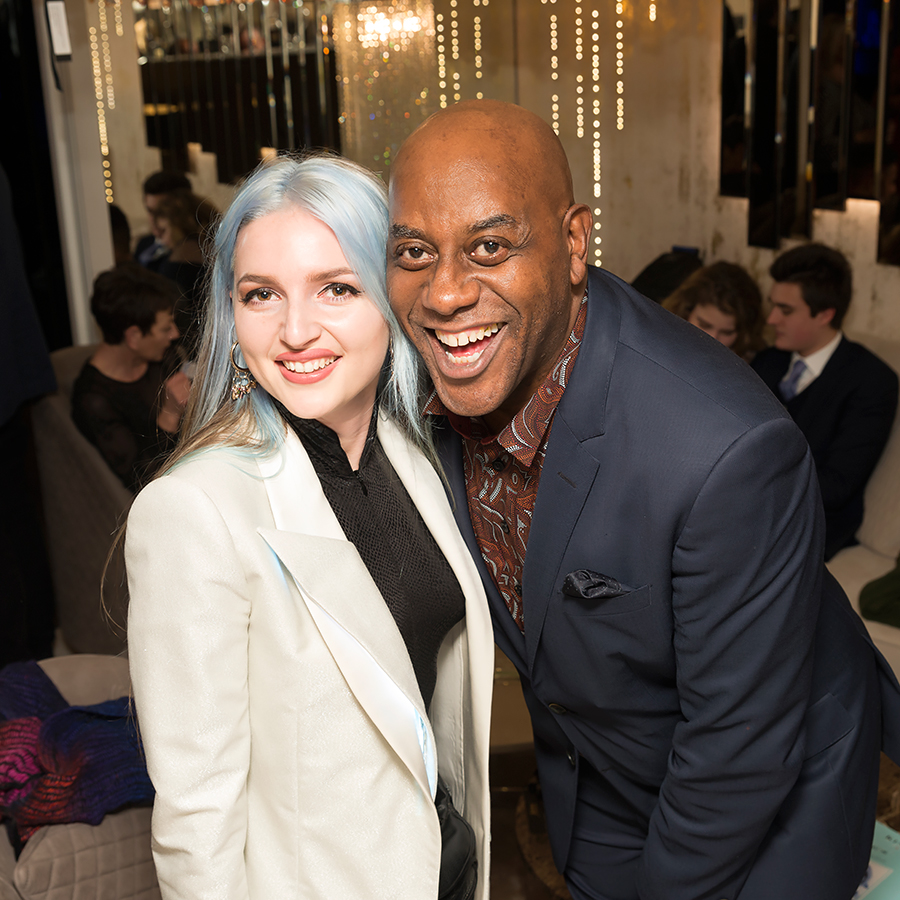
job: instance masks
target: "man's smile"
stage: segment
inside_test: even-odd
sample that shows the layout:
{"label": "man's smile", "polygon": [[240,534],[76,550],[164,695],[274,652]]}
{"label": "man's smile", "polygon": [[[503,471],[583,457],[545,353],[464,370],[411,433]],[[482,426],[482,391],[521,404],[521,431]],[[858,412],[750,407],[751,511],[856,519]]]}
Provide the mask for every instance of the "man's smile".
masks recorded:
{"label": "man's smile", "polygon": [[459,331],[451,331],[440,329],[431,330],[439,346],[438,357],[444,360],[454,367],[471,367],[479,361],[485,352],[493,342],[494,337],[503,327],[503,323],[493,323]]}

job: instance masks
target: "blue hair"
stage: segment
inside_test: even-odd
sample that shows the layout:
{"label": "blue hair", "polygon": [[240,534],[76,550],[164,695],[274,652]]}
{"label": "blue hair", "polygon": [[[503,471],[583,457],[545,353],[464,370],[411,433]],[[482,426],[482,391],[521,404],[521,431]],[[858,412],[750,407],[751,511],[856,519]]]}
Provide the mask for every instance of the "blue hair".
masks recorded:
{"label": "blue hair", "polygon": [[337,155],[320,154],[301,157],[287,155],[263,162],[244,182],[217,227],[211,252],[212,264],[207,288],[205,320],[196,376],[179,446],[166,469],[193,451],[216,445],[241,446],[252,452],[270,453],[284,441],[285,426],[269,395],[259,387],[237,400],[231,401],[231,348],[236,339],[231,294],[233,288],[235,248],[243,226],[285,207],[296,207],[317,218],[333,231],[349,264],[387,322],[392,342],[392,370],[382,401],[382,408],[400,424],[412,441],[434,461],[434,453],[428,429],[420,413],[427,378],[424,367],[389,306],[386,287],[386,247],[389,221],[385,187],[373,173]]}

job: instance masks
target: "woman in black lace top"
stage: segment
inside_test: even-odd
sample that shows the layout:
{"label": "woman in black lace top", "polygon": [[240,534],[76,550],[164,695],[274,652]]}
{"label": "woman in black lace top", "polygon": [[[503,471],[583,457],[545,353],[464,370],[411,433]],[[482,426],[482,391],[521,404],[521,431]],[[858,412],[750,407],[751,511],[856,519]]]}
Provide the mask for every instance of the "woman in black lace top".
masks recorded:
{"label": "woman in black lace top", "polygon": [[140,493],[129,516],[126,550],[130,593],[129,654],[138,717],[155,789],[154,850],[163,898],[483,898],[487,879],[487,756],[493,649],[489,619],[477,573],[454,523],[419,411],[423,381],[416,356],[390,312],[385,289],[386,202],[382,183],[362,168],[333,156],[316,156],[265,163],[245,184],[219,226],[198,369],[179,447],[162,475]]}

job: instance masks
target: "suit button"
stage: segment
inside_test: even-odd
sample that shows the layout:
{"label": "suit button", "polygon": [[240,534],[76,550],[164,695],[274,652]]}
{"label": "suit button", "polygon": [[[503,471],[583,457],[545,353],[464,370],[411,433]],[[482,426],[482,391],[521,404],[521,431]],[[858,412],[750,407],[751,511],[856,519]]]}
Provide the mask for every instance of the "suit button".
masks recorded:
{"label": "suit button", "polygon": [[548,703],[548,708],[554,713],[558,715],[564,715],[568,713],[568,711],[565,707],[560,704],[554,702]]}
{"label": "suit button", "polygon": [[571,747],[567,749],[566,756],[572,768],[576,768],[576,761],[577,759],[575,749]]}

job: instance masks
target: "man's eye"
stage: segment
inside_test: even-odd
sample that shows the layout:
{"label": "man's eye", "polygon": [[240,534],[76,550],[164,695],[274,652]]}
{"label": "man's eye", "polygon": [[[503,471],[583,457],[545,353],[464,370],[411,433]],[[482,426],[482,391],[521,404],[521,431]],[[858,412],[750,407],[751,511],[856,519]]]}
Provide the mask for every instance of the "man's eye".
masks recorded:
{"label": "man's eye", "polygon": [[412,246],[403,249],[400,253],[400,255],[412,260],[421,260],[425,255],[425,251],[422,247]]}
{"label": "man's eye", "polygon": [[488,263],[494,263],[499,262],[506,258],[507,254],[507,248],[498,241],[489,239],[481,241],[475,245],[468,255],[477,262]]}
{"label": "man's eye", "polygon": [[420,245],[406,245],[398,247],[394,250],[394,256],[398,264],[402,267],[409,269],[418,269],[428,265],[429,261],[432,257],[430,252],[427,248]]}

